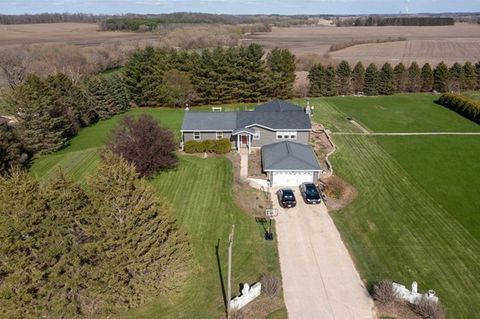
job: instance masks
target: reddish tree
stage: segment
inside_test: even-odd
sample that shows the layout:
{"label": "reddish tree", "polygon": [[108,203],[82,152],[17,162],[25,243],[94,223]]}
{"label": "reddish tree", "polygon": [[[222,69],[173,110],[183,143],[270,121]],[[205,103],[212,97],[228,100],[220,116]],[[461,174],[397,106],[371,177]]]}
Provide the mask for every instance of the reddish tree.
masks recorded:
{"label": "reddish tree", "polygon": [[143,114],[137,119],[127,116],[123,118],[120,125],[115,129],[108,145],[108,149],[134,164],[138,173],[143,176],[150,176],[156,171],[169,168],[174,167],[177,161],[174,152],[176,148],[176,144],[173,133],[170,130],[160,127],[157,121],[149,115]]}

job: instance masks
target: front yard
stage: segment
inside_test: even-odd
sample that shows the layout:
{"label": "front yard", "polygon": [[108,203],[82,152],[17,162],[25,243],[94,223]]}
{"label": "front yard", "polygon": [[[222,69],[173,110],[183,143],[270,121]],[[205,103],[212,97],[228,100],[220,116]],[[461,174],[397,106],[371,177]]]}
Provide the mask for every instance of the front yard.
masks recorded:
{"label": "front yard", "polygon": [[[253,216],[245,211],[236,204],[233,189],[232,163],[227,159],[219,156],[205,159],[193,156],[180,156],[178,168],[157,175],[149,181],[157,192],[159,199],[170,204],[181,227],[189,236],[194,254],[193,268],[189,279],[183,290],[152,301],[118,317],[124,318],[220,318],[224,312],[224,294],[223,287],[226,283],[227,240],[231,225],[235,223],[235,239],[233,249],[233,262],[232,295],[238,295],[240,283],[254,283],[262,274],[269,273],[280,276],[276,241],[268,242],[263,239],[263,227],[255,222]],[[84,129],[72,141],[71,146],[59,152],[36,159],[30,171],[41,178],[49,178],[59,167],[79,180],[83,180],[93,173],[100,158],[101,148],[110,131],[118,122],[120,116]],[[159,109],[133,109],[128,114],[148,113],[158,119],[161,125],[179,131],[183,115],[183,110]],[[283,302],[280,298],[273,302],[263,299],[258,302],[257,307],[267,313],[283,307]],[[286,318],[285,311],[278,310],[279,318]]]}

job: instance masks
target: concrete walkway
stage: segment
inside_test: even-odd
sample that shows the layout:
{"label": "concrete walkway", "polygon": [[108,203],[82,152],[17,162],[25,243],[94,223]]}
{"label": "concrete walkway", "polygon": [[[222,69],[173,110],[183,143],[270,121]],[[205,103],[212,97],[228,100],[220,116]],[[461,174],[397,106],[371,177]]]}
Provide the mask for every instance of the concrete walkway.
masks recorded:
{"label": "concrete walkway", "polygon": [[289,209],[280,208],[275,192],[278,189],[272,189],[271,193],[274,207],[278,209],[279,215],[275,218],[285,301],[290,319],[328,319],[332,318],[341,319],[374,319],[373,303],[333,222],[327,212],[325,205],[308,205],[303,202],[299,190],[294,190],[297,198],[297,207]]}
{"label": "concrete walkway", "polygon": [[240,151],[241,160],[240,163],[240,178],[243,179],[247,179],[248,177],[248,149],[244,148],[241,148]]}

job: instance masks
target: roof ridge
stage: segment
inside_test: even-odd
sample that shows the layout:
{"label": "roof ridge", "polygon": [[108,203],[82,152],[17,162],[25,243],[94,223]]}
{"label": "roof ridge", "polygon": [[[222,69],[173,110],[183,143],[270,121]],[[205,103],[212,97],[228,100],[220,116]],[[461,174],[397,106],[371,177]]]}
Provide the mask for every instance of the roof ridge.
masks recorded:
{"label": "roof ridge", "polygon": [[[289,154],[296,159],[301,161],[311,167],[312,167],[311,163],[309,163],[303,159],[295,155],[294,154],[293,152],[289,152]],[[294,142],[288,141],[284,141],[286,142],[293,143],[299,145],[308,147],[309,150],[313,152],[311,146],[306,144],[302,144]],[[289,148],[290,149],[291,149],[289,144],[287,144]]]}

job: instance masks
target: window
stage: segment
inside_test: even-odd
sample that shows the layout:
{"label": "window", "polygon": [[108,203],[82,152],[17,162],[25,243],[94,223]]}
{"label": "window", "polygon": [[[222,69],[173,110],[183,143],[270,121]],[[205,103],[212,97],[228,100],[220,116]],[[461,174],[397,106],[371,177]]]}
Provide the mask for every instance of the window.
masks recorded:
{"label": "window", "polygon": [[223,132],[216,132],[216,139],[218,140],[223,139]]}
{"label": "window", "polygon": [[254,140],[259,140],[260,138],[260,130],[256,129],[255,130],[253,137]]}
{"label": "window", "polygon": [[276,138],[278,139],[289,140],[296,140],[297,138],[297,132],[295,131],[277,131],[276,134]]}
{"label": "window", "polygon": [[193,139],[195,140],[199,140],[201,139],[201,135],[200,132],[194,132],[193,135]]}

